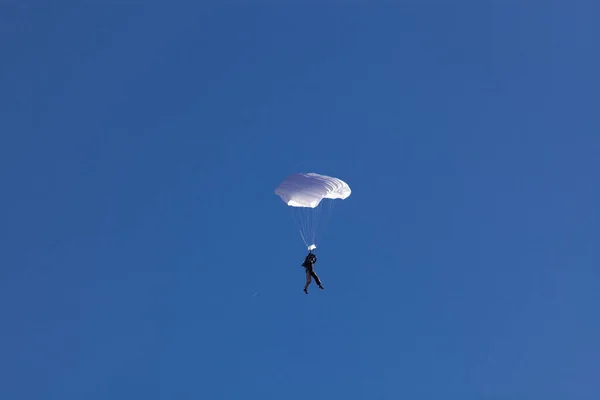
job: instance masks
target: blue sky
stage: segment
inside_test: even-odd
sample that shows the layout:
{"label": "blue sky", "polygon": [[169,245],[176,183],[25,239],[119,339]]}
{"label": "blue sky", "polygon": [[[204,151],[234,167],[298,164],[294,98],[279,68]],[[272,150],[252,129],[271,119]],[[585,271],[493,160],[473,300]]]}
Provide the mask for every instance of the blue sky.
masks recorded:
{"label": "blue sky", "polygon": [[[600,173],[598,11],[597,1],[561,2],[398,2],[394,5],[301,5],[284,2],[218,6],[153,1],[104,6],[65,1],[51,7],[29,2],[6,2],[0,6],[0,211],[0,398],[5,399],[407,399],[600,399],[600,316],[600,250]],[[318,251],[317,269],[326,290],[302,293],[304,246],[287,208],[272,191],[284,177],[293,172],[317,172],[342,178],[352,186],[352,197],[337,204]]]}

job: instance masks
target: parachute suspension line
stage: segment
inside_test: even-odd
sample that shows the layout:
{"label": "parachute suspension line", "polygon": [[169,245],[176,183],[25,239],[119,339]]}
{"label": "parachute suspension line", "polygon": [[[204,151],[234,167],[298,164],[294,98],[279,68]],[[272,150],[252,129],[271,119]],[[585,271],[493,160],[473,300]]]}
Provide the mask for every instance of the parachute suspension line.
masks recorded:
{"label": "parachute suspension line", "polygon": [[321,233],[326,230],[327,224],[331,217],[335,202],[325,198],[316,208],[300,207],[296,207],[292,208],[292,216],[296,226],[304,243],[307,247],[318,244],[316,243],[321,240]]}
{"label": "parachute suspension line", "polygon": [[328,199],[323,199],[320,204],[321,209],[319,217],[318,232],[317,236],[322,240],[324,232],[327,231],[327,225],[330,220],[335,203],[335,201]]}
{"label": "parachute suspension line", "polygon": [[326,203],[326,201],[322,200],[316,210],[316,219],[314,228],[313,232],[313,243],[317,244],[316,243],[317,237],[321,238],[320,237],[319,233],[321,225],[321,221],[323,212],[323,208],[326,206],[322,203]]}
{"label": "parachute suspension line", "polygon": [[318,207],[316,208],[306,208],[304,214],[307,224],[307,229],[305,233],[306,237],[307,237],[307,241],[306,245],[309,246],[315,244],[315,234],[316,220],[318,217]]}
{"label": "parachute suspension line", "polygon": [[315,242],[316,234],[316,228],[319,216],[320,208],[321,207],[317,207],[313,209],[312,208],[308,215],[309,225],[310,241],[309,245],[316,244]]}
{"label": "parachute suspension line", "polygon": [[316,212],[315,225],[313,233],[313,242],[315,245],[317,241],[321,241],[323,239],[322,234],[326,230],[327,224],[331,216],[333,207],[334,205],[334,201],[327,199],[323,199],[317,208]]}
{"label": "parachute suspension line", "polygon": [[307,247],[313,244],[314,235],[313,226],[313,220],[315,216],[315,210],[311,208],[302,207],[294,207],[292,210],[292,216],[294,220],[296,226],[304,243]]}
{"label": "parachute suspension line", "polygon": [[304,208],[292,208],[292,217],[296,226],[304,243],[307,247],[309,246],[308,239],[309,230],[308,227],[308,215]]}

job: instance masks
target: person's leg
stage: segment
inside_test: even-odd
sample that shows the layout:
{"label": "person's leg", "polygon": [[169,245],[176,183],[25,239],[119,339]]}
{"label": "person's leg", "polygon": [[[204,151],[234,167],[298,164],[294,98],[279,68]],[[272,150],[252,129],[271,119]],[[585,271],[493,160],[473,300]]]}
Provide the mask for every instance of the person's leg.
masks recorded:
{"label": "person's leg", "polygon": [[307,289],[311,282],[311,273],[307,268],[306,275],[306,283],[304,288],[304,292],[307,293]]}
{"label": "person's leg", "polygon": [[313,271],[311,271],[311,275],[315,280],[319,288],[323,289],[321,282],[317,274]]}

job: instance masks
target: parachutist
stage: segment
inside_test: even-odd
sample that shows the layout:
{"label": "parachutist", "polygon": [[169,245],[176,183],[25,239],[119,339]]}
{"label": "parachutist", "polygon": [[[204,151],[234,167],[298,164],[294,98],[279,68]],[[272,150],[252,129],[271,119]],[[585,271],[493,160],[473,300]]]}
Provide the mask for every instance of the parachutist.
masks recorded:
{"label": "parachutist", "polygon": [[311,277],[314,278],[317,284],[320,289],[324,289],[318,276],[314,271],[314,264],[316,263],[317,259],[316,255],[313,254],[311,250],[305,259],[302,265],[306,271],[306,283],[304,289],[304,291],[307,295],[308,293],[307,289],[311,282]]}

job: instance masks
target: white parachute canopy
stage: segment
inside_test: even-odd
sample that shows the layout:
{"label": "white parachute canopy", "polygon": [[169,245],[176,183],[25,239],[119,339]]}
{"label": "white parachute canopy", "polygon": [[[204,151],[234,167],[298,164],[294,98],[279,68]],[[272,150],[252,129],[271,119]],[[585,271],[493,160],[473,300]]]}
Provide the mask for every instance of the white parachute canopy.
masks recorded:
{"label": "white parachute canopy", "polygon": [[275,193],[282,199],[284,203],[291,207],[293,216],[299,228],[302,239],[309,250],[316,248],[317,233],[324,228],[324,224],[329,218],[334,204],[334,200],[345,199],[351,195],[351,189],[347,183],[337,178],[313,173],[300,173],[290,175],[276,188]]}

